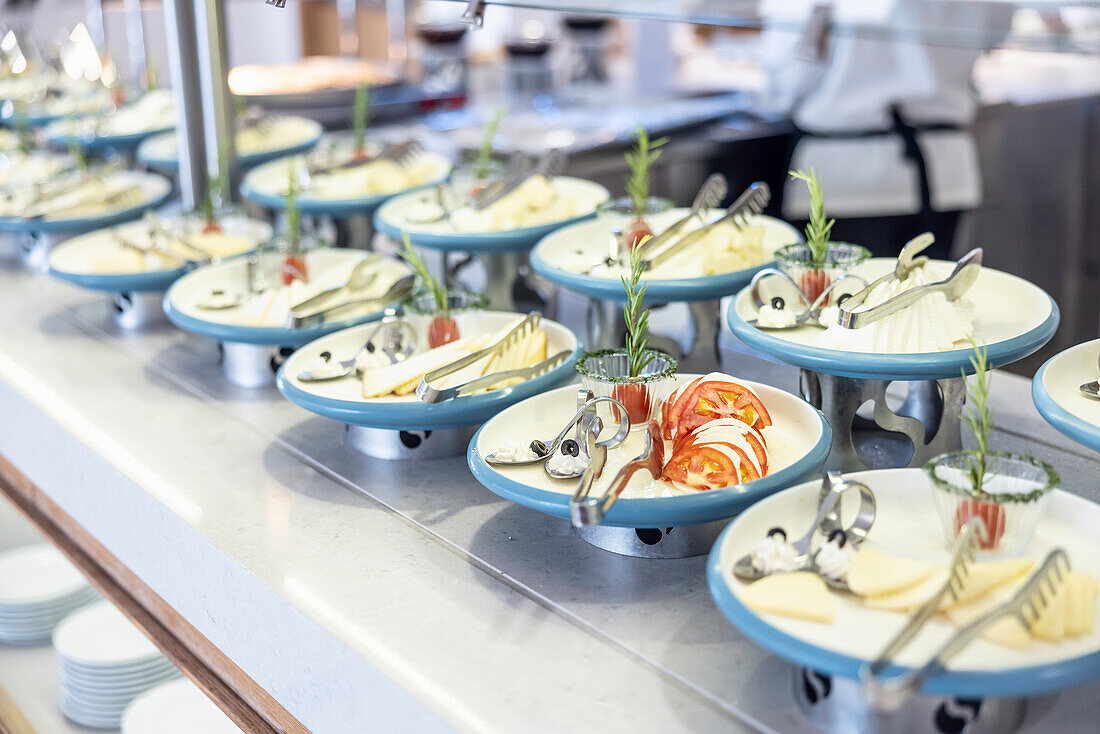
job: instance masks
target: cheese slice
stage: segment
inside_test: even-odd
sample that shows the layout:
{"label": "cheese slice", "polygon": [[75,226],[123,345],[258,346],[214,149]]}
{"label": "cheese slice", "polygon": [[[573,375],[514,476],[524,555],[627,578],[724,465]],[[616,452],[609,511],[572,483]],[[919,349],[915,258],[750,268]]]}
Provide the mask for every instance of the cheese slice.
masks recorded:
{"label": "cheese slice", "polygon": [[401,387],[412,383],[415,391],[416,384],[426,374],[471,353],[478,348],[476,339],[461,339],[416,355],[396,364],[365,370],[363,374],[363,398],[371,398],[389,395]]}
{"label": "cheese slice", "polygon": [[[1044,588],[1044,593],[1047,598],[1047,604],[1040,612],[1038,617],[1031,624],[1031,633],[1033,637],[1050,642],[1058,642],[1064,639],[1066,635],[1067,619],[1067,584],[1064,582],[1057,585],[1053,596]],[[1025,615],[1028,614],[1025,607]]]}
{"label": "cheese slice", "polygon": [[825,623],[832,623],[834,616],[834,602],[824,582],[818,575],[808,572],[795,572],[769,575],[749,585],[742,594],[742,600],[746,606],[756,612],[771,614]]}
{"label": "cheese slice", "polygon": [[941,589],[948,578],[948,569],[936,569],[931,575],[915,585],[892,593],[876,596],[864,597],[863,602],[870,608],[890,611],[909,612],[921,606],[934,596]]}
{"label": "cheese slice", "polygon": [[1034,565],[1033,561],[1026,559],[1010,559],[997,561],[974,564],[970,566],[969,573],[964,580],[962,589],[958,598],[954,600],[950,597],[946,598],[942,608],[963,604],[978,598],[1000,585],[1010,582],[1023,576],[1029,572]]}
{"label": "cheese slice", "polygon": [[[1026,579],[1020,578],[991,590],[984,595],[967,603],[957,604],[947,609],[945,613],[952,623],[961,628],[1007,601],[1023,584]],[[993,623],[983,631],[982,638],[999,645],[1020,649],[1027,646],[1031,638],[1030,634],[1015,616],[1001,618]]]}
{"label": "cheese slice", "polygon": [[930,563],[902,558],[881,553],[873,548],[866,547],[859,550],[854,556],[847,576],[848,584],[853,592],[861,596],[878,596],[890,594],[910,588],[922,582],[937,569]]}
{"label": "cheese slice", "polygon": [[1096,580],[1086,574],[1073,572],[1068,574],[1066,578],[1067,595],[1066,604],[1066,636],[1076,636],[1089,633],[1093,628],[1097,593],[1100,588]]}

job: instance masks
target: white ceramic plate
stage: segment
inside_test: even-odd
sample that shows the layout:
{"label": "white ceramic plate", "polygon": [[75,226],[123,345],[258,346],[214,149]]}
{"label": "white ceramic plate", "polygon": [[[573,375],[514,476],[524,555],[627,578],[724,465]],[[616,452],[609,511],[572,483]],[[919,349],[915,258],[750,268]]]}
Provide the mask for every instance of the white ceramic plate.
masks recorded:
{"label": "white ceramic plate", "polygon": [[134,700],[125,712],[121,724],[122,734],[237,734],[241,730],[188,679],[184,678],[157,686]]}
{"label": "white ceramic plate", "polygon": [[0,608],[15,611],[19,608],[31,608],[36,611],[62,603],[71,595],[76,594],[88,586],[88,582],[74,566],[52,545],[44,543],[20,547],[0,553]]}
{"label": "white ceramic plate", "polygon": [[[773,615],[757,615],[739,602],[746,584],[733,576],[732,569],[737,559],[750,552],[771,527],[780,526],[799,537],[816,514],[820,481],[815,480],[781,492],[754,505],[736,518],[717,541],[708,564],[708,581],[721,609],[748,637],[792,661],[828,673],[854,677],[860,664],[874,658],[890,638],[908,621],[905,614],[868,609],[853,597],[834,593],[836,619],[829,625]],[[1033,641],[1023,650],[1015,650],[978,639],[950,662],[946,673],[933,679],[925,690],[958,695],[1018,695],[1038,693],[1089,680],[1100,675],[1100,624],[1090,634],[1055,644]],[[934,504],[930,479],[919,468],[856,472],[846,476],[865,483],[876,494],[877,516],[866,543],[884,552],[948,565],[949,546]],[[1059,546],[1067,550],[1073,569],[1100,578],[1100,545],[1094,529],[1100,524],[1100,506],[1076,496],[1056,489],[1025,557],[1039,559],[1049,550]],[[957,629],[948,621],[935,617],[897,660],[906,667],[924,664],[930,652]],[[848,521],[854,514],[859,500],[852,491],[844,496],[842,511]]]}
{"label": "white ceramic plate", "polygon": [[59,656],[84,665],[114,667],[138,664],[160,658],[161,654],[154,644],[118,610],[105,599],[79,611],[64,620],[55,632],[53,642]]}

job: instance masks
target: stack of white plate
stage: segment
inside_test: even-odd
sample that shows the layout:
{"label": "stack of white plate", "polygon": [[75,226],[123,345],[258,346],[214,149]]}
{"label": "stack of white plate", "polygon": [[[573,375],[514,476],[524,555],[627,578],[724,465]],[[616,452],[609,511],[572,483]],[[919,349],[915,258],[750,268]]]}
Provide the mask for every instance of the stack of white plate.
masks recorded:
{"label": "stack of white plate", "polygon": [[54,546],[45,543],[19,547],[0,553],[0,641],[11,644],[32,644],[48,641],[57,624],[76,609],[97,599],[98,595],[74,566]]}
{"label": "stack of white plate", "polygon": [[122,734],[240,734],[241,730],[190,680],[183,678],[156,687],[138,697],[126,710],[121,723]]}
{"label": "stack of white plate", "polygon": [[60,685],[60,705],[64,714],[74,722],[94,728],[118,728],[124,710],[138,696],[153,687],[178,675],[178,671],[126,617],[107,601],[101,601],[71,615],[57,627],[53,639],[58,661]]}

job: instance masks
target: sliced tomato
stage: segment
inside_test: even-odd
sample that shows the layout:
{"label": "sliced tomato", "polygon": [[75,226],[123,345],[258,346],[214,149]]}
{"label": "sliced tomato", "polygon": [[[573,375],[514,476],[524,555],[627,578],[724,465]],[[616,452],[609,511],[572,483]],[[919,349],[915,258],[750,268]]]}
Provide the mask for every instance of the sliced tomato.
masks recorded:
{"label": "sliced tomato", "polygon": [[983,550],[992,550],[996,548],[1006,532],[1006,513],[1004,508],[995,502],[968,499],[962,501],[957,507],[954,520],[954,529],[956,536],[960,533],[963,527],[971,517],[980,517],[985,524],[986,532],[986,540],[980,544]]}
{"label": "sliced tomato", "polygon": [[673,392],[666,401],[662,409],[662,436],[666,439],[672,439],[676,434],[676,426],[679,416],[687,402],[682,398],[690,393],[706,378],[700,377],[682,385]]}
{"label": "sliced tomato", "polygon": [[707,381],[700,384],[688,398],[689,405],[679,413],[677,431],[689,431],[713,420],[729,418],[739,420],[759,430],[771,425],[772,421],[770,415],[760,398],[747,387],[731,381]]}
{"label": "sliced tomato", "polygon": [[678,485],[701,491],[738,484],[740,480],[739,467],[730,453],[716,446],[699,446],[689,445],[683,450],[675,453],[665,465],[662,478]]}
{"label": "sliced tomato", "polygon": [[677,439],[673,449],[684,446],[689,439],[697,444],[724,443],[750,449],[756,459],[755,466],[759,468],[759,475],[766,475],[768,471],[768,452],[765,439],[757,430],[735,419],[722,419],[707,423],[688,434],[686,439]]}

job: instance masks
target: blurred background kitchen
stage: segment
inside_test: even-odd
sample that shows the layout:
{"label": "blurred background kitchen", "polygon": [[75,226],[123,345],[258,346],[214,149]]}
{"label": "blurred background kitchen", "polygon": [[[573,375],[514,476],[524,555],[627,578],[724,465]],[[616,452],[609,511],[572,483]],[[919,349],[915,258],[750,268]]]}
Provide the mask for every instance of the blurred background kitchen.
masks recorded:
{"label": "blurred background kitchen", "polygon": [[[372,83],[372,120],[421,126],[456,148],[476,148],[486,119],[503,106],[509,111],[495,142],[502,153],[560,148],[570,153],[568,173],[619,189],[625,169],[621,153],[638,124],[671,140],[654,173],[654,193],[686,205],[709,172],[723,172],[735,193],[756,179],[768,182],[775,194],[769,212],[801,226],[808,205],[802,187],[784,187],[786,170],[813,166],[822,180],[831,215],[839,219],[833,238],[858,242],[878,254],[894,254],[907,239],[925,229],[936,233],[938,256],[955,256],[981,245],[987,265],[1025,276],[1052,294],[1062,308],[1062,327],[1046,349],[1013,367],[1029,375],[1048,355],[1100,334],[1100,223],[1094,215],[1100,194],[1100,5],[1087,3],[908,0],[527,0],[499,3],[399,0],[288,0],[282,8],[273,0],[197,0],[191,8],[201,24],[224,13],[229,89],[271,110],[292,109],[335,129],[349,126],[354,90],[364,79]],[[27,53],[49,54],[85,34],[124,86],[172,85],[175,47],[171,17],[190,3],[129,0],[3,0],[0,28]],[[459,20],[464,12],[484,21],[479,29]]]}

